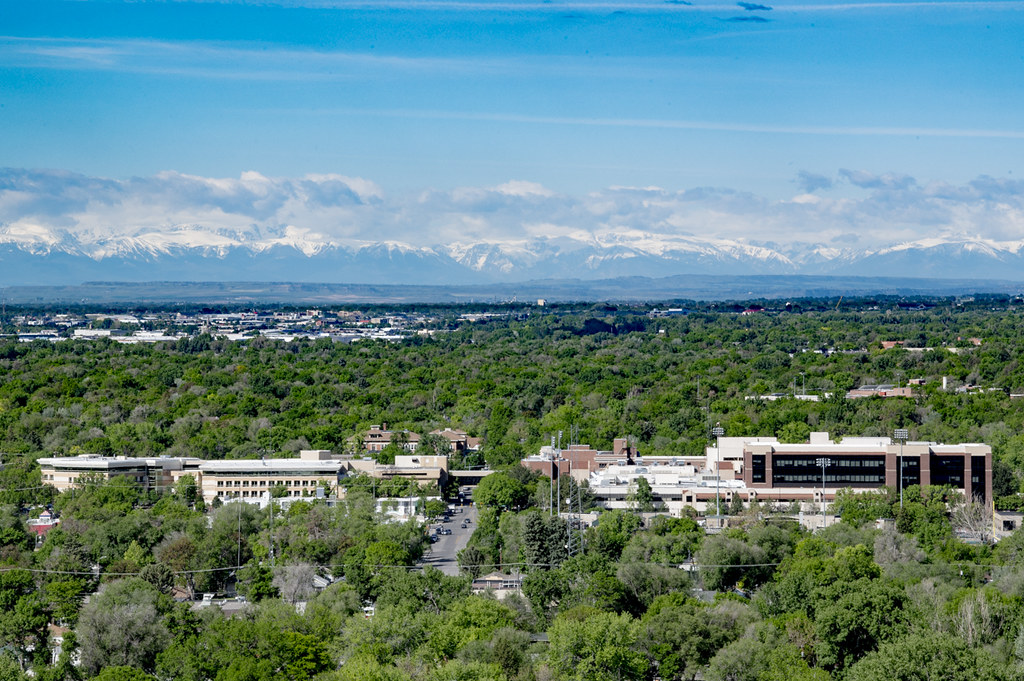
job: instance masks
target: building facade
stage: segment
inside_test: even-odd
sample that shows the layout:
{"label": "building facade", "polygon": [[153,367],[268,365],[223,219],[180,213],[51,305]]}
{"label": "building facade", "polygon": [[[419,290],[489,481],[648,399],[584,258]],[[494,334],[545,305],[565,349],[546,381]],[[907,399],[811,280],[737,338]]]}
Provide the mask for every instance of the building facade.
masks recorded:
{"label": "building facade", "polygon": [[813,433],[809,444],[784,444],[776,442],[757,442],[744,444],[742,478],[751,497],[787,491],[792,498],[814,497],[823,493],[828,500],[839,489],[870,490],[885,487],[900,489],[915,485],[946,485],[961,490],[966,498],[988,503],[992,501],[992,455],[990,446],[976,443],[950,445],[927,442],[908,442],[902,446],[886,438],[845,438],[837,443],[831,442],[826,433]]}
{"label": "building facade", "polygon": [[298,459],[270,459],[203,461],[199,467],[200,474],[199,483],[204,501],[208,503],[219,497],[223,500],[234,498],[254,500],[266,498],[275,488],[282,497],[317,497],[334,496],[340,479],[346,475],[347,467],[346,462],[334,458],[328,450],[302,450]]}
{"label": "building facade", "polygon": [[94,455],[80,455],[64,457],[43,457],[38,460],[41,470],[42,482],[54,487],[60,492],[79,487],[91,481],[106,481],[118,477],[123,477],[147,490],[172,487],[182,475],[189,474],[197,475],[201,460],[196,458],[178,458],[166,457],[138,458],[121,456],[109,457]]}
{"label": "building facade", "polygon": [[364,434],[350,437],[352,452],[357,453],[365,452],[376,453],[381,451],[390,444],[394,443],[409,453],[415,452],[421,439],[419,434],[408,430],[392,431],[387,429],[387,424],[382,425],[372,425]]}
{"label": "building facade", "polygon": [[62,492],[88,484],[122,477],[147,490],[170,490],[187,474],[194,479],[206,504],[232,499],[261,503],[268,499],[272,491],[285,498],[322,498],[339,496],[339,482],[348,475],[363,473],[377,479],[404,478],[416,480],[421,486],[447,484],[448,457],[444,455],[399,455],[393,465],[380,464],[372,459],[356,459],[349,456],[337,456],[328,450],[302,450],[297,458],[273,458],[207,461],[196,458],[145,458],[96,456],[52,457],[39,459],[42,481]]}
{"label": "building facade", "polygon": [[[632,465],[621,461],[593,470],[588,477],[590,491],[603,506],[610,508],[632,508],[638,478],[645,477],[657,507],[676,515],[688,507],[710,514],[731,504],[736,497],[745,504],[754,501],[779,505],[797,505],[805,511],[819,510],[821,502],[832,502],[840,488],[863,492],[884,488],[903,489],[915,485],[947,485],[962,492],[966,498],[989,504],[992,499],[992,454],[989,445],[973,443],[947,445],[928,442],[908,442],[901,446],[886,437],[848,437],[834,443],[827,433],[812,433],[808,444],[787,444],[767,437],[723,437],[700,458],[690,457],[668,460],[664,457],[635,456]],[[562,471],[560,458],[531,457],[523,465],[557,474]]]}
{"label": "building facade", "polygon": [[[603,470],[614,465],[638,465],[645,462],[638,455],[636,447],[626,438],[615,438],[613,442],[613,450],[597,450],[586,444],[571,444],[563,449],[552,446],[543,446],[538,454],[521,460],[521,465],[536,471],[549,478],[556,479],[560,476],[569,475],[580,481],[587,479],[593,472]],[[676,461],[680,457],[653,457],[660,460],[664,458]]]}
{"label": "building facade", "polygon": [[354,473],[362,473],[378,479],[389,479],[397,477],[413,479],[423,485],[434,483],[440,487],[447,483],[448,471],[448,457],[444,455],[428,455],[422,456],[409,454],[395,456],[395,464],[382,464],[372,459],[367,458],[347,460],[347,468]]}

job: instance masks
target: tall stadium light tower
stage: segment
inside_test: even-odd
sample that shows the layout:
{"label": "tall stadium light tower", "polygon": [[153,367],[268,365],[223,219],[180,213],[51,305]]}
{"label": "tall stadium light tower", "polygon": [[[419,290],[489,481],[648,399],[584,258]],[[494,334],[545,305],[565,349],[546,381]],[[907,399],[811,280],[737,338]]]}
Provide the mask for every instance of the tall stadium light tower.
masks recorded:
{"label": "tall stadium light tower", "polygon": [[900,496],[900,508],[903,509],[903,490],[904,486],[903,453],[903,446],[909,436],[908,429],[900,428],[894,430],[894,439],[900,443],[899,458],[898,484]]}
{"label": "tall stadium light tower", "polygon": [[825,528],[826,518],[826,498],[825,496],[826,490],[825,486],[826,480],[825,474],[826,468],[832,465],[832,460],[827,457],[820,457],[816,459],[816,463],[821,467],[822,471],[822,528]]}
{"label": "tall stadium light tower", "polygon": [[720,466],[721,453],[720,450],[720,439],[725,433],[724,428],[720,427],[720,423],[716,423],[716,426],[711,430],[712,434],[716,439],[716,515],[720,516]]}

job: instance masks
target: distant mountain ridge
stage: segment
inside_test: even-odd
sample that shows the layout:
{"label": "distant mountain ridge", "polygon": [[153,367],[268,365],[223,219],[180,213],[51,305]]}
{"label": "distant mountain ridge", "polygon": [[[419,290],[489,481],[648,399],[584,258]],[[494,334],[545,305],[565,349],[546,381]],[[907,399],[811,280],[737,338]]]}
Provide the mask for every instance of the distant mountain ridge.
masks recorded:
{"label": "distant mountain ridge", "polygon": [[0,285],[68,285],[90,280],[123,281],[271,281],[457,285],[555,279],[596,280],[630,276],[667,277],[684,274],[731,275],[797,275],[1024,280],[1024,241],[998,241],[973,237],[936,237],[860,251],[823,244],[780,245],[741,240],[628,230],[499,241],[463,242],[425,246],[390,240],[376,242],[332,239],[294,227],[241,231],[184,225],[120,235],[40,229],[14,231],[0,224]]}

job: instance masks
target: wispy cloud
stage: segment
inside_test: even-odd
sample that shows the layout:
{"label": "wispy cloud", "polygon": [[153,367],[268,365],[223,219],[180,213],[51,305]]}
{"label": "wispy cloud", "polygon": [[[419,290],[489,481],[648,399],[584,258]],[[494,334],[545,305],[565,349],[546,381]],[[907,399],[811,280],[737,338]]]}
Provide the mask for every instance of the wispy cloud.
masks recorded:
{"label": "wispy cloud", "polygon": [[[20,37],[0,35],[0,63],[9,68],[115,72],[161,76],[261,81],[327,81],[372,80],[384,76],[419,77],[479,77],[485,79],[543,76],[617,78],[675,78],[681,75],[707,75],[708,61],[695,65],[693,59],[663,56],[647,58],[608,57],[598,61],[562,54],[546,54],[435,56],[391,54],[381,50],[372,52],[318,48],[297,48],[251,42],[183,41],[132,39]],[[710,35],[695,35],[679,38],[688,42],[739,39],[747,37],[743,32],[721,31]]]}
{"label": "wispy cloud", "polygon": [[899,174],[889,173],[880,175],[859,170],[840,169],[839,175],[855,186],[866,189],[904,190],[916,186],[916,180],[910,176]]}
{"label": "wispy cloud", "polygon": [[820,190],[832,188],[833,184],[833,180],[827,176],[807,171],[800,171],[797,178],[797,182],[803,191],[810,193]]}
{"label": "wispy cloud", "polygon": [[596,118],[528,115],[524,114],[410,109],[381,109],[335,108],[319,110],[319,114],[382,116],[421,119],[458,120],[550,125],[638,128],[742,133],[829,136],[914,137],[1024,139],[1024,130],[1002,129],[874,126],[822,126],[774,125],[761,123],[631,118]]}
{"label": "wispy cloud", "polygon": [[473,73],[497,74],[509,68],[508,61],[499,59],[467,59],[436,57],[410,57],[352,52],[301,49],[195,41],[181,41],[39,38],[0,36],[0,61],[7,67],[105,71],[244,80],[340,80],[366,77],[380,71],[400,71],[413,75],[419,72],[460,74]]}

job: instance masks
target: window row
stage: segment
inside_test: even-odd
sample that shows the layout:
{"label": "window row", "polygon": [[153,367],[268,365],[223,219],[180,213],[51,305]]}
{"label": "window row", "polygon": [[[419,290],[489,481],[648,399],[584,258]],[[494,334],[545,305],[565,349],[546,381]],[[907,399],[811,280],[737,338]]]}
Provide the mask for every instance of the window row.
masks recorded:
{"label": "window row", "polygon": [[268,487],[280,485],[292,487],[316,487],[319,481],[315,480],[264,480],[218,480],[216,484],[217,488],[234,487]]}
{"label": "window row", "polygon": [[[862,475],[850,474],[842,475],[825,475],[825,484],[832,483],[840,484],[857,483],[880,484],[884,483],[884,477],[876,474],[866,474]],[[820,473],[816,475],[812,474],[796,474],[778,473],[773,475],[773,484],[786,483],[812,483],[821,484],[821,477]]]}
{"label": "window row", "polygon": [[[844,458],[818,457],[829,459],[826,468],[885,468],[885,457],[861,458]],[[815,458],[803,458],[775,457],[772,462],[774,468],[791,467],[797,468],[802,467],[810,467],[821,468],[821,463]]]}
{"label": "window row", "polygon": [[[243,490],[239,491],[222,492],[222,496],[226,498],[261,498],[267,493],[255,490]],[[311,490],[291,490],[286,493],[285,496],[299,497],[301,496],[305,497],[312,496]]]}

